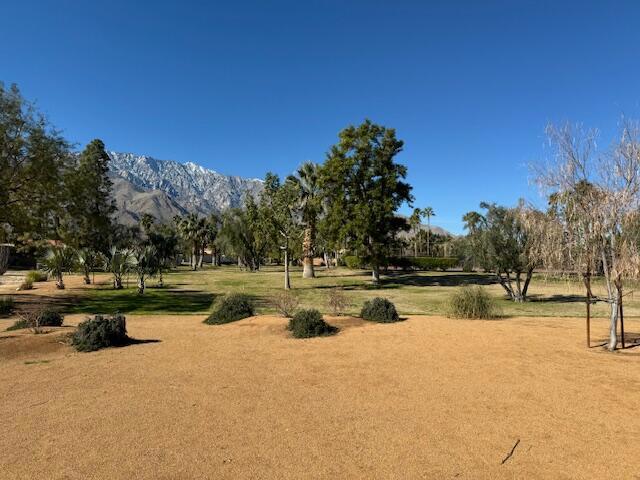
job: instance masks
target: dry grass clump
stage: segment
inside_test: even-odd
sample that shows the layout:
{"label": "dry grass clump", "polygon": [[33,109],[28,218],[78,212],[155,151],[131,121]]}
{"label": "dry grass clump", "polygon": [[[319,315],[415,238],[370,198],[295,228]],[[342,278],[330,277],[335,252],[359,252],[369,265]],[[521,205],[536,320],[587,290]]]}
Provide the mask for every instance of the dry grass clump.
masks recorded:
{"label": "dry grass clump", "polygon": [[286,290],[277,294],[276,294],[273,300],[274,307],[279,314],[287,318],[291,318],[296,312],[300,303],[298,297],[290,291]]}
{"label": "dry grass clump", "polygon": [[337,316],[343,314],[349,303],[344,292],[341,288],[333,288],[329,290],[327,298],[327,303],[332,315]]}
{"label": "dry grass clump", "polygon": [[483,287],[479,286],[464,286],[451,296],[449,303],[449,316],[453,318],[482,319],[490,319],[495,318],[499,315],[498,308],[495,301]]}

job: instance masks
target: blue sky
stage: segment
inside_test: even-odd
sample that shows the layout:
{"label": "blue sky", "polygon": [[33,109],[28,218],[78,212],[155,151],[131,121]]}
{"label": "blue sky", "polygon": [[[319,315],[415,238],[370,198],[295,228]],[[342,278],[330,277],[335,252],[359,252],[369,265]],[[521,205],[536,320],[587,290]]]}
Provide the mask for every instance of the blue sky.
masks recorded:
{"label": "blue sky", "polygon": [[640,118],[640,2],[480,1],[237,1],[217,2],[33,1],[4,1],[0,21],[0,81],[18,84],[26,98],[33,99],[70,140],[81,145],[94,138],[102,138],[111,150],[148,154],[163,159],[192,161],[225,173],[261,178],[268,169],[285,176],[304,160],[322,161],[341,127],[367,119],[395,128],[406,147],[398,160],[408,166],[417,206],[431,205],[437,213],[432,222],[457,233],[462,230],[461,215],[483,200],[513,205],[521,196],[537,202],[536,189],[528,185],[528,163],[544,156],[544,127],[548,122],[577,121],[602,129],[601,142],[605,145],[612,140],[620,114]]}

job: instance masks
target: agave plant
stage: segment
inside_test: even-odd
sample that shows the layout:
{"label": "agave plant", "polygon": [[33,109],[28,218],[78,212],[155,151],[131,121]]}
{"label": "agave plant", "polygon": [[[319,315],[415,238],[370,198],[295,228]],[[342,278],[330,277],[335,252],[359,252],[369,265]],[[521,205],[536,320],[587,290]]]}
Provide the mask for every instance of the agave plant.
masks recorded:
{"label": "agave plant", "polygon": [[110,249],[109,255],[105,260],[104,265],[104,269],[113,275],[113,283],[114,289],[123,289],[122,281],[122,277],[131,270],[134,263],[134,258],[132,252],[127,249],[119,249],[115,246]]}
{"label": "agave plant", "polygon": [[55,246],[50,248],[45,256],[42,260],[42,269],[55,278],[56,287],[59,289],[64,289],[63,274],[71,272],[75,265],[77,260],[77,254],[73,248],[66,246]]}

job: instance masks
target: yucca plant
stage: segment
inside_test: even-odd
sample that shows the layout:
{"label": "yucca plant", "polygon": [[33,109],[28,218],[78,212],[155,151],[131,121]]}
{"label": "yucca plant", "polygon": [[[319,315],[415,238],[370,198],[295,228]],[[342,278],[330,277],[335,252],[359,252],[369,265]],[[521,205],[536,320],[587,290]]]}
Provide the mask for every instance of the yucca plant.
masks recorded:
{"label": "yucca plant", "polygon": [[109,256],[105,258],[104,265],[105,271],[110,272],[113,276],[113,285],[114,289],[123,289],[122,281],[122,277],[131,270],[134,262],[133,255],[131,251],[127,249],[119,249],[115,246],[110,249]]}
{"label": "yucca plant", "polygon": [[73,248],[66,246],[52,246],[41,261],[42,265],[42,270],[46,272],[51,276],[55,278],[55,284],[58,289],[64,289],[65,287],[63,280],[64,273],[69,273],[73,270],[77,260],[77,256],[75,251]]}

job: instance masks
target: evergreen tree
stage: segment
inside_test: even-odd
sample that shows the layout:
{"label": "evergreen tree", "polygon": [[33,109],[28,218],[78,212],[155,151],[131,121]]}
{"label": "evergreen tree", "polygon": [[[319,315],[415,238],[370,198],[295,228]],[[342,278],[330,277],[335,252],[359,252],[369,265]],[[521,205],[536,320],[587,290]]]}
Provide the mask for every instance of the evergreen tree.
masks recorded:
{"label": "evergreen tree", "polygon": [[0,242],[17,242],[19,246],[43,244],[43,240],[55,237],[55,231],[59,217],[63,211],[63,200],[64,196],[62,175],[69,160],[69,144],[48,122],[44,116],[38,113],[33,105],[24,99],[16,85],[6,88],[0,81]]}
{"label": "evergreen tree", "polygon": [[406,167],[395,162],[394,157],[402,151],[403,142],[396,139],[395,130],[382,127],[367,120],[358,127],[350,126],[340,132],[338,144],[332,147],[321,172],[321,184],[327,198],[327,213],[325,221],[331,225],[326,229],[358,249],[364,249],[357,252],[372,266],[372,279],[375,284],[379,283],[379,270],[389,253],[398,231],[409,229],[406,220],[397,216],[396,211],[403,203],[412,201],[411,186],[403,181],[406,177]]}
{"label": "evergreen tree", "polygon": [[100,252],[107,252],[110,246],[109,241],[111,231],[113,227],[112,214],[116,211],[115,203],[111,195],[112,183],[108,176],[108,165],[109,159],[102,141],[97,139],[89,143],[79,156],[77,164],[67,175],[67,188],[69,199],[67,210],[66,224],[63,229],[65,241],[77,247],[88,247]]}

